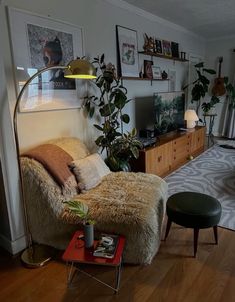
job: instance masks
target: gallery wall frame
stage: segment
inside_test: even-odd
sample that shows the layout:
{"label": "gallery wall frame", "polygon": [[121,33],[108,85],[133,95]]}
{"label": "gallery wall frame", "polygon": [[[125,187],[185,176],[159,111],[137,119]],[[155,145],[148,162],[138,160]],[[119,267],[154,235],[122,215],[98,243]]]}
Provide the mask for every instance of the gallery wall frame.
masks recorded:
{"label": "gallery wall frame", "polygon": [[139,73],[138,50],[138,42],[137,31],[118,25],[116,25],[116,31],[117,47],[118,75],[121,77],[139,77]]}
{"label": "gallery wall frame", "polygon": [[[82,57],[84,54],[84,40],[82,27],[43,16],[11,7],[7,7],[7,13],[10,33],[13,64],[15,74],[16,90],[18,94],[26,80],[44,67],[61,65],[65,66],[72,60],[77,57]],[[45,72],[33,80],[22,99],[20,108],[20,112],[59,110],[77,108],[81,108],[81,97],[85,93],[86,85],[83,80],[68,80],[63,77],[63,69],[56,69]]]}

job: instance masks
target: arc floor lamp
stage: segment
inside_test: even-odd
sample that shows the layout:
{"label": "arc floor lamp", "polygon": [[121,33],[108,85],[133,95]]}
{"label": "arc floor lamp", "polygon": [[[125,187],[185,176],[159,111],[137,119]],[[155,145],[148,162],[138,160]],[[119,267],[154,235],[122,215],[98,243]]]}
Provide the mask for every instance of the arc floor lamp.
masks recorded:
{"label": "arc floor lamp", "polygon": [[40,267],[47,263],[51,259],[52,255],[52,248],[48,247],[44,245],[34,245],[32,240],[32,236],[30,231],[28,214],[24,190],[22,169],[20,159],[20,148],[18,130],[18,121],[17,119],[21,100],[24,93],[27,88],[34,79],[43,73],[50,70],[55,69],[64,69],[64,77],[74,79],[92,79],[96,78],[96,72],[94,67],[91,63],[86,60],[82,59],[77,59],[72,61],[66,66],[54,66],[46,67],[40,70],[27,80],[23,86],[17,98],[14,110],[13,120],[14,128],[14,134],[16,147],[17,159],[19,174],[20,190],[24,216],[25,228],[27,244],[27,248],[22,252],[21,258],[24,264],[29,267]]}

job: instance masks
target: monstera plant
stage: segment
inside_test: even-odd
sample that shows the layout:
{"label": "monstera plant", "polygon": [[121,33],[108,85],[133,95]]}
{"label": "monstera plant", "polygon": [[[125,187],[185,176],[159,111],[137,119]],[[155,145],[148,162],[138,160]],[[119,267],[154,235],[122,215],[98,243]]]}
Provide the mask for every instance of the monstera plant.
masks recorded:
{"label": "monstera plant", "polygon": [[124,108],[130,100],[127,97],[127,89],[122,84],[120,79],[116,75],[114,64],[105,64],[104,58],[104,54],[99,57],[94,58],[93,64],[97,67],[97,72],[98,76],[95,83],[99,91],[99,95],[90,95],[84,98],[84,106],[90,117],[93,117],[94,114],[98,114],[98,116],[101,120],[101,124],[94,124],[94,127],[100,131],[101,135],[95,141],[98,146],[101,147],[101,152],[106,151],[106,164],[114,171],[124,170],[126,171],[130,170],[129,161],[133,158],[138,158],[140,150],[142,146],[141,142],[136,138],[136,128],[129,132],[124,133],[124,124],[129,124],[130,118],[128,114],[124,113]]}
{"label": "monstera plant", "polygon": [[[211,79],[208,78],[209,75],[215,75],[216,71],[212,69],[205,68],[203,61],[195,65],[194,66],[197,74],[197,78],[191,83],[185,86],[183,89],[185,89],[192,86],[191,93],[191,103],[196,102],[197,104],[197,110],[196,108],[197,113],[198,113],[200,106],[205,114],[209,112],[216,104],[220,102],[220,98],[212,92],[209,100],[201,104],[201,101],[206,95],[209,91],[209,88],[211,84]],[[233,86],[229,81],[228,77],[224,77],[223,80],[226,95],[230,100],[231,104],[235,109],[235,90]]]}

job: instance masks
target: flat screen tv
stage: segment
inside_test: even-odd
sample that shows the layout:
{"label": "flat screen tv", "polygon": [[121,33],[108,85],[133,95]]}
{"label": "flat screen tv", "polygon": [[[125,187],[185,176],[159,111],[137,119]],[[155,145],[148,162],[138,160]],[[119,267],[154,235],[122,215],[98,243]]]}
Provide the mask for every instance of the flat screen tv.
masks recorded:
{"label": "flat screen tv", "polygon": [[184,120],[185,104],[185,94],[181,91],[179,92],[154,93],[154,95],[150,97],[137,98],[135,103],[136,123],[136,127],[138,131],[143,130],[155,130],[155,134],[158,135],[173,131],[185,126]]}

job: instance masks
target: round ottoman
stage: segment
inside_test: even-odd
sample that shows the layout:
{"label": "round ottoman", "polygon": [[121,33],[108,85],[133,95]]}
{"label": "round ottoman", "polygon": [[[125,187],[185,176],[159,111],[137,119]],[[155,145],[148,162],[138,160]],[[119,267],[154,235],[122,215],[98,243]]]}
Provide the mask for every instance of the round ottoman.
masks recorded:
{"label": "round ottoman", "polygon": [[185,227],[194,229],[194,257],[196,256],[199,231],[200,229],[205,228],[213,227],[214,231],[215,241],[217,245],[218,241],[217,224],[219,223],[221,215],[221,206],[217,199],[214,198],[205,194],[193,192],[181,192],[173,195],[167,200],[166,210],[168,218],[166,230],[165,241],[169,233],[172,222]]}

